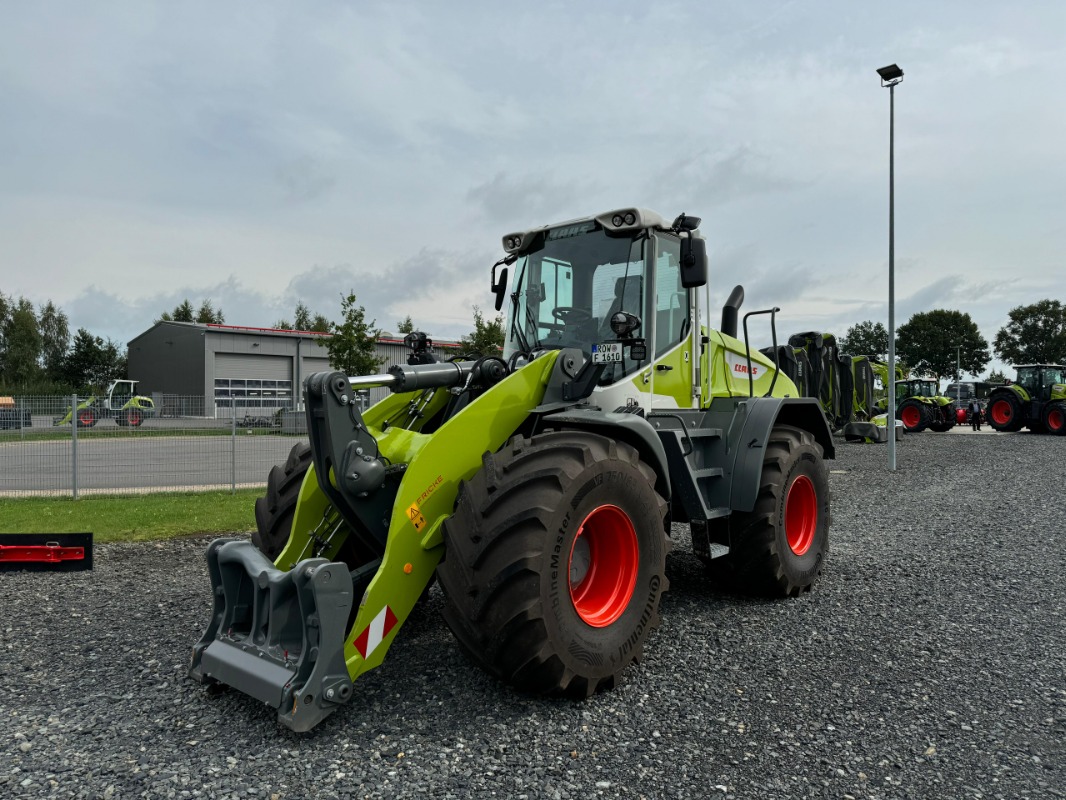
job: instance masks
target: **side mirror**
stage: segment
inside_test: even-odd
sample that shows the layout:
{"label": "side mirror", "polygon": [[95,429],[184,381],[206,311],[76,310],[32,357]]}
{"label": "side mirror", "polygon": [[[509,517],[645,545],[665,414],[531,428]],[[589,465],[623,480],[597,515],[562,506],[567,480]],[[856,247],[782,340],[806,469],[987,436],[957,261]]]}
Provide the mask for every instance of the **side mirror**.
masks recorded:
{"label": "side mirror", "polygon": [[491,289],[495,296],[495,311],[501,311],[503,304],[507,286],[509,270],[505,265],[499,275],[499,279],[497,280],[496,270],[494,266],[492,276]]}
{"label": "side mirror", "polygon": [[683,288],[696,288],[706,285],[708,278],[708,261],[706,249],[706,243],[705,239],[688,236],[681,239],[680,246],[680,256],[681,280]]}

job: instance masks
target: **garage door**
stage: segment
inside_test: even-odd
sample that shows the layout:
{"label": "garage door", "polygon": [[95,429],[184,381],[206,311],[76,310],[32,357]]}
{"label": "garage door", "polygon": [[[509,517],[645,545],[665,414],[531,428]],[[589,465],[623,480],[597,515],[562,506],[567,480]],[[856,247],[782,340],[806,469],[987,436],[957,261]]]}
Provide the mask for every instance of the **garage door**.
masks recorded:
{"label": "garage door", "polygon": [[289,408],[293,407],[292,359],[284,356],[220,353],[215,356],[214,369],[215,378],[214,383],[216,416],[227,417],[231,412],[239,415],[270,415],[280,408]]}

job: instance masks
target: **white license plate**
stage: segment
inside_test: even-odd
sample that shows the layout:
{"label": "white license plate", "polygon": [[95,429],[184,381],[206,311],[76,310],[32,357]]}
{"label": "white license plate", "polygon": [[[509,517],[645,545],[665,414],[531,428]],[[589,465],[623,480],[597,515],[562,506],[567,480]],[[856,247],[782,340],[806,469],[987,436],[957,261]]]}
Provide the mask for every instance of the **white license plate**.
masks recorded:
{"label": "white license plate", "polygon": [[593,345],[592,354],[593,363],[619,363],[623,361],[622,343],[601,343]]}

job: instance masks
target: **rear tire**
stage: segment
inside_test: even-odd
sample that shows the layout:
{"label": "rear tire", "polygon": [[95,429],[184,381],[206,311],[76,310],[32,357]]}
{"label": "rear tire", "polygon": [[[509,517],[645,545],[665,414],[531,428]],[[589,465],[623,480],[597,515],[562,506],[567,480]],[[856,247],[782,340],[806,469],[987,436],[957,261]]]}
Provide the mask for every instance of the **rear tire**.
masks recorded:
{"label": "rear tire", "polygon": [[667,585],[664,560],[669,547],[665,532],[666,501],[655,491],[655,473],[628,444],[583,431],[558,431],[525,439],[516,436],[500,452],[484,455],[483,468],[461,487],[455,514],[444,523],[445,554],[436,571],[445,596],[444,617],[467,657],[494,676],[525,692],[586,697],[615,685],[630,662],[640,659],[647,636],[659,624],[658,605]]}
{"label": "rear tire", "polygon": [[711,574],[732,590],[766,596],[795,596],[809,590],[823,570],[829,551],[830,491],[822,450],[809,432],[790,426],[779,425],[774,427],[767,445],[759,493],[751,512],[735,512],[728,520],[731,550],[728,555],[707,562]]}
{"label": "rear tire", "polygon": [[1049,404],[1045,407],[1042,418],[1043,423],[1048,433],[1059,436],[1066,435],[1066,403],[1058,402]]}
{"label": "rear tire", "polygon": [[253,543],[269,560],[274,561],[284,548],[289,538],[300,489],[311,463],[311,449],[309,443],[300,442],[292,448],[284,466],[274,466],[268,475],[266,495],[255,501],[255,516],[258,530],[250,537]]}
{"label": "rear tire", "polygon": [[96,424],[97,418],[95,412],[91,409],[83,409],[76,412],[78,428],[91,428]]}
{"label": "rear tire", "polygon": [[131,427],[140,427],[144,419],[142,412],[135,409],[131,409],[125,413],[125,422]]}
{"label": "rear tire", "polygon": [[897,411],[897,418],[902,421],[905,431],[912,433],[920,432],[930,425],[932,418],[931,410],[927,405],[912,399],[908,399],[901,404]]}
{"label": "rear tire", "polygon": [[987,409],[986,421],[994,429],[1001,432],[1014,432],[1020,430],[1023,424],[1023,419],[1021,403],[1017,396],[1012,392],[1006,392],[995,396],[989,402]]}

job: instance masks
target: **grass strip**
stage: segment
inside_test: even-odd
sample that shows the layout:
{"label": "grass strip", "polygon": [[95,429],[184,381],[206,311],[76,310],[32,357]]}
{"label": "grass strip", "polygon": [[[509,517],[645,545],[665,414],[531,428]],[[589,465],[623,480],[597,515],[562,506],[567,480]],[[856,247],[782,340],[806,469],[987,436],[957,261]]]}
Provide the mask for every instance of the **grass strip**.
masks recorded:
{"label": "grass strip", "polygon": [[254,502],[263,490],[242,490],[232,494],[226,491],[125,496],[91,496],[76,501],[68,498],[23,498],[0,501],[0,533],[41,533],[92,532],[96,543],[149,541],[203,533],[249,532],[255,530]]}

